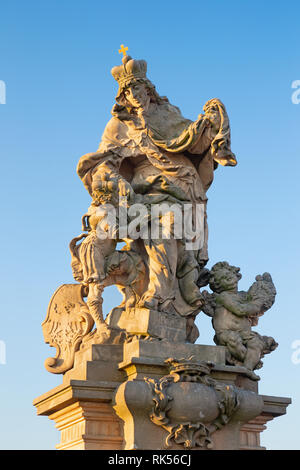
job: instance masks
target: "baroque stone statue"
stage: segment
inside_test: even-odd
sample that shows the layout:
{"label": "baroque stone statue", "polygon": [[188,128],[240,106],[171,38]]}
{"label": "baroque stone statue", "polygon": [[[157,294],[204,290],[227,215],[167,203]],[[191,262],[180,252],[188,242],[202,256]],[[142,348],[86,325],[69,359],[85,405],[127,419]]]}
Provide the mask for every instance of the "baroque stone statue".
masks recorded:
{"label": "baroque stone statue", "polygon": [[[63,384],[35,400],[39,414],[48,414],[62,432],[59,449],[124,449],[128,450],[161,449],[260,449],[259,434],[268,420],[285,413],[289,399],[258,394],[258,375],[254,372],[262,366],[262,358],[277,347],[276,341],[253,330],[259,319],[275,302],[276,290],[269,272],[258,276],[247,292],[239,291],[240,269],[223,261],[208,269],[207,192],[213,181],[214,172],[219,165],[233,167],[238,163],[231,149],[229,118],[220,99],[209,99],[195,122],[183,117],[179,109],[158,93],[147,76],[146,61],[131,58],[121,45],[122,63],[111,70],[119,87],[111,118],[105,128],[98,151],[81,156],[76,170],[91,198],[90,206],[81,218],[81,232],[69,242],[74,283],[61,285],[53,294],[42,326],[45,342],[56,348],[56,356],[45,359],[45,367],[50,372],[63,375]],[[199,334],[195,320],[200,311],[212,318],[215,345],[195,344]],[[116,285],[124,297],[110,312],[103,311],[103,293],[106,287]],[[208,285],[211,291],[202,289]]]}
{"label": "baroque stone statue", "polygon": [[[219,304],[213,312],[212,299],[223,299],[228,293],[217,294],[214,282],[218,275],[217,265],[210,271],[205,267],[208,261],[207,204],[207,191],[212,183],[217,165],[234,166],[238,163],[231,149],[230,126],[225,107],[219,99],[211,99],[203,107],[204,112],[194,121],[184,118],[178,107],[172,105],[166,97],[160,96],[147,76],[147,62],[133,59],[123,50],[122,65],[114,67],[111,72],[118,85],[116,102],[112,109],[112,117],[105,128],[98,150],[80,157],[77,172],[92,199],[90,206],[82,218],[82,233],[70,242],[71,262],[74,279],[81,287],[63,285],[63,291],[57,290],[52,299],[43,326],[45,340],[58,349],[56,358],[50,358],[46,364],[47,369],[59,373],[70,368],[72,354],[80,347],[80,343],[89,339],[98,344],[119,343],[137,338],[179,341],[194,343],[199,335],[194,319],[202,311],[213,316],[213,325],[216,330],[215,341],[228,349],[228,357],[245,365],[251,371],[259,366],[261,356],[273,348],[275,344],[251,332],[248,319],[235,311],[221,315]],[[61,345],[58,338],[66,336],[70,324],[57,311],[67,311],[69,304],[74,306],[76,312],[88,312],[89,322],[84,324],[76,322],[77,345],[66,352],[65,342]],[[108,285],[117,285],[124,299],[106,317],[102,311],[103,291]],[[214,292],[208,300],[209,294],[200,292],[200,288],[208,284],[209,280]],[[236,327],[238,334],[230,324],[229,315],[235,315],[231,323],[244,323]],[[268,285],[265,277],[258,285]],[[250,359],[252,349],[255,358]],[[95,326],[92,330],[90,318]],[[226,274],[232,273],[228,267]],[[235,302],[240,302],[236,294]]]}
{"label": "baroque stone statue", "polygon": [[[224,106],[217,98],[205,103],[204,111],[195,122],[184,118],[178,108],[170,104],[167,98],[159,96],[154,86],[146,76],[147,64],[142,60],[135,60],[125,54],[122,66],[113,67],[112,74],[119,86],[115,104],[112,110],[112,118],[107,125],[97,152],[84,155],[79,162],[77,171],[93,200],[88,214],[88,226],[89,234],[81,244],[80,251],[85,253],[81,258],[81,270],[87,272],[85,277],[78,277],[76,270],[74,277],[88,286],[90,302],[101,304],[101,295],[106,278],[113,272],[109,259],[115,252],[117,241],[126,241],[126,254],[139,256],[145,267],[144,284],[130,296],[126,298],[124,307],[136,307],[176,313],[189,319],[198,314],[203,301],[199,288],[208,258],[207,247],[206,192],[213,180],[213,173],[219,163],[226,166],[236,166],[236,159],[230,149],[230,135],[229,120]],[[197,205],[201,205],[203,216],[201,240],[193,240],[194,249],[187,250],[188,232],[180,239],[174,237],[174,226],[177,221],[172,220],[167,234],[159,234],[155,238],[148,233],[135,239],[126,233],[122,236],[120,228],[120,220],[116,220],[115,231],[116,237],[100,242],[95,230],[109,214],[109,209],[105,212],[105,204],[126,210],[125,223],[130,223],[130,208],[134,216],[138,203],[148,208],[164,203],[165,215],[170,215],[174,203],[180,211],[189,204],[191,218],[195,217]],[[103,321],[99,308],[99,314],[93,313],[98,328]],[[158,230],[168,230],[162,217],[158,222]],[[143,228],[147,230],[150,222],[151,214],[147,213]],[[118,263],[113,269],[120,270]],[[73,249],[73,257],[78,259]],[[121,200],[125,200],[124,208]]]}

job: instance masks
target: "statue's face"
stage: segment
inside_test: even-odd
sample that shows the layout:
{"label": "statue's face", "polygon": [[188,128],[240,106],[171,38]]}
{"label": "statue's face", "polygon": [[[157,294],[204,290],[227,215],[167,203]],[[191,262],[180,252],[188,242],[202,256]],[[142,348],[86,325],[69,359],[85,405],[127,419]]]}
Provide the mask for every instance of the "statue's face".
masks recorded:
{"label": "statue's face", "polygon": [[212,287],[213,287],[212,291],[219,293],[224,291],[236,289],[238,284],[239,277],[236,273],[229,269],[225,268],[220,268],[218,272],[214,274],[213,279]]}
{"label": "statue's face", "polygon": [[128,87],[125,91],[125,95],[126,99],[131,106],[135,108],[140,108],[147,109],[148,106],[150,101],[150,98],[148,94],[147,88],[144,83],[134,83]]}

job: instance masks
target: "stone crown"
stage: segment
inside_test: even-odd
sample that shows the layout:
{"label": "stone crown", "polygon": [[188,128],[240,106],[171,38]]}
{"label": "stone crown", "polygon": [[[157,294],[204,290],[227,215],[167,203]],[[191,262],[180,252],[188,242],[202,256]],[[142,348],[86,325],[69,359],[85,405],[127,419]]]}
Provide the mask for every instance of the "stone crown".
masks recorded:
{"label": "stone crown", "polygon": [[122,89],[130,84],[130,83],[139,79],[146,79],[147,65],[146,61],[142,60],[135,60],[131,58],[132,57],[127,55],[122,58],[123,65],[113,67],[111,72],[116,81],[118,82],[120,89]]}

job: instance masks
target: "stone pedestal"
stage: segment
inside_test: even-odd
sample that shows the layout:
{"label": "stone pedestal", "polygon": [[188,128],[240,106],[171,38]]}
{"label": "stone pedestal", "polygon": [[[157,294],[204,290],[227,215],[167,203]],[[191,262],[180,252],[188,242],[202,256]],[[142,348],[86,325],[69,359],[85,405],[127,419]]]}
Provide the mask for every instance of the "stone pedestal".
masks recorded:
{"label": "stone pedestal", "polygon": [[[182,420],[182,427],[189,433],[196,431],[197,437],[203,428],[195,422],[199,419],[205,423],[215,420],[215,402],[219,404],[220,396],[227,399],[221,400],[231,418],[211,433],[208,447],[216,450],[223,449],[255,450],[264,448],[260,446],[260,434],[266,428],[265,424],[276,417],[284,414],[291,399],[258,395],[258,383],[247,377],[245,368],[225,365],[225,351],[224,347],[182,343],[173,343],[166,340],[161,341],[155,340],[134,340],[123,345],[91,345],[87,344],[76,353],[74,367],[65,374],[61,385],[34,400],[38,415],[49,416],[61,433],[61,442],[57,445],[57,449],[110,449],[114,450],[147,449],[185,449],[179,438],[170,438],[168,448],[165,440],[172,435],[152,413],[159,415],[159,407],[155,408],[155,390],[159,385],[162,392],[166,391],[169,401],[165,414],[172,423]],[[214,363],[209,373],[200,371],[195,379],[190,371],[189,379],[173,380],[167,360],[174,356],[180,363],[181,358],[191,358],[193,363],[204,364],[210,361]],[[227,393],[236,393],[238,404],[236,411],[229,411]],[[208,385],[201,379],[206,374],[215,386]],[[204,450],[207,446],[191,445],[192,450]],[[198,413],[202,417],[195,420],[192,416]]]}
{"label": "stone pedestal", "polygon": [[150,310],[146,308],[132,308],[119,312],[118,310],[109,316],[107,323],[112,327],[117,327],[126,330],[128,334],[132,335],[162,339],[166,339],[170,341],[180,342],[184,342],[186,338],[186,319],[177,314],[172,314],[154,310]]}

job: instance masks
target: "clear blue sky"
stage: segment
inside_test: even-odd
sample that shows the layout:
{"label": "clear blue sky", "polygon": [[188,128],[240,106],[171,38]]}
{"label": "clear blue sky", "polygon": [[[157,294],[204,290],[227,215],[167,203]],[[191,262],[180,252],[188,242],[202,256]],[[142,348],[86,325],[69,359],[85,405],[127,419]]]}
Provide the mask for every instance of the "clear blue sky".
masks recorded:
{"label": "clear blue sky", "polygon": [[[238,159],[237,168],[218,168],[214,183],[209,192],[209,266],[222,259],[241,267],[243,276],[239,286],[246,290],[259,272],[270,271],[278,291],[276,303],[260,321],[257,331],[277,338],[280,347],[265,359],[261,374],[260,393],[293,397],[287,415],[270,422],[261,442],[270,449],[300,449],[298,422],[300,407],[300,366],[291,361],[293,341],[300,339],[299,290],[299,202],[300,105],[291,103],[291,83],[300,78],[299,55],[299,2],[247,1],[139,1],[59,0],[2,2],[0,13],[0,80],[5,81],[7,89],[6,104],[0,106],[0,125],[2,245],[0,340],[6,343],[6,365],[0,365],[0,449],[52,449],[58,441],[58,434],[49,418],[37,416],[32,400],[60,383],[62,378],[47,373],[42,362],[56,351],[44,344],[41,327],[51,295],[60,284],[72,282],[68,242],[81,231],[81,218],[91,201],[75,171],[79,156],[96,150],[116,95],[117,87],[110,73],[112,66],[120,64],[119,45],[124,42],[133,57],[148,60],[148,77],[156,84],[158,92],[180,108],[186,117],[195,119],[208,99],[218,97],[225,103],[232,126],[232,148]],[[203,315],[199,317],[200,343],[212,344],[213,331],[208,318]],[[106,313],[115,304],[113,287],[104,294]]]}

